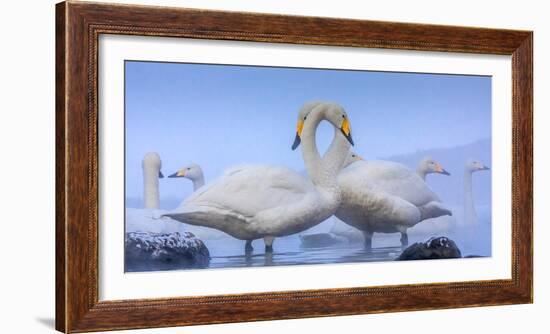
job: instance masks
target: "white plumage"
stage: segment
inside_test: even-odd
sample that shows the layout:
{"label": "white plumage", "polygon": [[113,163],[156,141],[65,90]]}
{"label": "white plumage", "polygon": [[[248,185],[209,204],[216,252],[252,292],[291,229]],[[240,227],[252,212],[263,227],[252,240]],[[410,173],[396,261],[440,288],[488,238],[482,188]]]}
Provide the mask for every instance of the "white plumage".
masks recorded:
{"label": "white plumage", "polygon": [[337,217],[348,224],[364,232],[366,247],[370,249],[372,234],[376,232],[389,233],[400,232],[402,236],[402,244],[406,245],[408,241],[406,231],[424,219],[433,218],[444,215],[451,215],[450,211],[442,204],[437,196],[417,174],[401,164],[389,161],[373,161],[359,161],[355,162],[341,172],[338,179],[342,194],[342,202],[336,213]]}
{"label": "white plumage", "polygon": [[[340,194],[337,184],[336,178],[348,153],[351,139],[349,124],[345,111],[338,105],[326,103],[312,103],[304,106],[299,112],[296,142],[294,147],[301,143],[303,157],[310,180],[286,167],[262,165],[249,165],[232,168],[216,181],[201,188],[184,201],[177,209],[165,215],[182,222],[219,229],[239,239],[247,240],[247,251],[251,240],[264,238],[267,252],[271,250],[271,244],[274,238],[301,232],[329,218],[336,210],[340,202]],[[315,132],[321,120],[328,120],[335,128],[335,137],[324,158],[320,156],[315,143]]]}

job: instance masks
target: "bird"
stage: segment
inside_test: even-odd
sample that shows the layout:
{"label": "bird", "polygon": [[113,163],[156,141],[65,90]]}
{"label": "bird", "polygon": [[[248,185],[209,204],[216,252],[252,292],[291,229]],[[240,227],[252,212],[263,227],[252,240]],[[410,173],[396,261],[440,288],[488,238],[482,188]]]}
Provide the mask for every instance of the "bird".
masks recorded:
{"label": "bird", "polygon": [[473,224],[477,223],[477,218],[472,191],[472,175],[474,172],[490,170],[491,169],[478,160],[472,159],[468,159],[465,165],[464,176],[464,219],[466,224]]}
{"label": "bird", "polygon": [[160,156],[157,152],[147,152],[142,159],[143,185],[143,208],[125,208],[125,229],[126,233],[133,232],[165,233],[180,232],[184,231],[183,227],[177,222],[167,219],[160,223],[154,218],[165,211],[160,210],[159,179],[164,177],[161,171],[162,163]]}
{"label": "bird", "polygon": [[[174,173],[168,176],[168,178],[185,178],[191,180],[193,184],[193,190],[194,192],[201,188],[205,184],[205,180],[203,171],[200,165],[195,163],[191,163],[184,166]],[[211,239],[220,239],[225,237],[225,233],[215,229],[199,226],[185,225],[185,231],[190,232],[202,240]],[[183,224],[179,224],[183,226]]]}
{"label": "bird", "polygon": [[181,168],[176,172],[168,176],[168,178],[178,178],[182,177],[191,180],[193,184],[193,190],[196,191],[200,188],[205,185],[204,175],[202,169],[199,164],[194,163],[185,166]]}
{"label": "bird", "polygon": [[425,158],[421,159],[417,166],[416,172],[422,179],[422,180],[426,181],[426,176],[429,174],[433,173],[437,173],[449,176],[451,174],[443,168],[441,164],[430,157],[423,157]]}
{"label": "bird", "polygon": [[363,158],[356,153],[352,151],[349,151],[348,155],[344,163],[342,168],[346,168],[347,167],[353,163],[357,161],[361,161],[364,160]]}
{"label": "bird", "polygon": [[369,251],[372,247],[372,237],[374,232],[389,233],[401,233],[401,246],[405,248],[408,244],[407,229],[426,219],[447,215],[452,215],[451,211],[443,205],[436,194],[431,190],[418,174],[401,164],[392,161],[376,160],[363,161],[359,160],[352,163],[339,174],[338,181],[342,194],[341,204],[335,214],[337,218],[362,231],[365,242],[365,248]]}
{"label": "bird", "polygon": [[[201,188],[189,197],[175,210],[164,215],[173,219],[190,224],[216,228],[238,239],[246,241],[245,254],[252,251],[252,240],[264,238],[266,254],[273,252],[273,242],[275,238],[299,233],[322,222],[334,214],[340,203],[340,194],[337,178],[353,142],[350,122],[346,111],[339,104],[324,102],[312,102],[304,105],[299,111],[295,139],[292,146],[293,150],[301,145],[302,156],[309,178],[302,176],[297,172],[284,166],[262,165],[247,165],[230,168],[217,180]],[[332,142],[324,156],[319,155],[315,140],[317,126],[324,120],[332,124],[335,130]]]}
{"label": "bird", "polygon": [[144,207],[147,209],[159,209],[160,204],[159,195],[159,179],[164,177],[161,171],[161,167],[162,165],[160,157],[157,152],[150,152],[145,154],[142,161],[143,181],[144,186],[143,191]]}

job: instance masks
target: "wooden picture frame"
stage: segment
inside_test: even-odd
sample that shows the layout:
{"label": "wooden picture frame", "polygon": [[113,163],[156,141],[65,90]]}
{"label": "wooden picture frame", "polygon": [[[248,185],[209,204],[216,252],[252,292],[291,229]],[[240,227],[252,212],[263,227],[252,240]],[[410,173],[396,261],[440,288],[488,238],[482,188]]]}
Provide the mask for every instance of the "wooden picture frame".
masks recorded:
{"label": "wooden picture frame", "polygon": [[[533,237],[532,233],[533,149],[533,32],[522,31],[324,18],[198,10],[194,9],[119,5],[66,1],[56,6],[56,329],[65,332],[75,332],[265,320],[496,305],[527,303],[533,302]],[[102,34],[179,37],[205,39],[252,41],[373,48],[508,55],[512,56],[512,193],[512,244],[511,279],[370,287],[343,288],[198,297],[111,301],[98,301],[98,100],[98,37]]]}

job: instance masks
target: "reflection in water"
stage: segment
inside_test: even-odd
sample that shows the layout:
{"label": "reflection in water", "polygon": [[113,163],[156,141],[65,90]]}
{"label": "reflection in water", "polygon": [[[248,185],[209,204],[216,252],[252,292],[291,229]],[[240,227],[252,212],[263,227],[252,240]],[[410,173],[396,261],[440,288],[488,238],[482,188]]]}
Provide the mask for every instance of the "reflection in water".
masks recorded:
{"label": "reflection in water", "polygon": [[[360,244],[343,244],[330,247],[301,249],[299,246],[299,240],[292,238],[284,238],[278,242],[278,246],[273,253],[265,253],[261,247],[258,252],[250,254],[244,254],[241,249],[242,255],[236,254],[222,256],[219,251],[215,249],[211,249],[212,259],[211,258],[210,268],[221,268],[250,267],[272,266],[306,264],[343,263],[349,262],[382,261],[392,260],[399,255],[401,251],[401,247],[387,247],[377,248],[370,252],[365,251]],[[259,240],[257,244],[262,244]]]}
{"label": "reflection in water", "polygon": [[[210,268],[228,268],[274,266],[317,264],[392,261],[400,255],[402,251],[399,240],[400,236],[397,232],[396,234],[375,234],[372,251],[366,251],[361,243],[348,243],[344,242],[331,246],[319,248],[301,248],[300,239],[297,235],[276,239],[273,253],[264,253],[264,241],[258,240],[253,242],[254,251],[249,254],[244,254],[244,242],[230,237],[214,240],[204,240],[210,251],[211,257]],[[422,242],[433,236],[446,236],[455,241],[464,256],[491,256],[491,223],[487,223],[469,227],[461,227],[438,233],[423,233],[411,231],[409,238],[409,243]]]}

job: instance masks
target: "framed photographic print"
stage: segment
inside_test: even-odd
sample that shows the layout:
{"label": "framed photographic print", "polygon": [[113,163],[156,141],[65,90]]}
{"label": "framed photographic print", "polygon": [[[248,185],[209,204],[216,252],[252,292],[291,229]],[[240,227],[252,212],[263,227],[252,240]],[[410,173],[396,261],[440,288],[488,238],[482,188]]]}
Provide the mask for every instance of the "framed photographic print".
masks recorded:
{"label": "framed photographic print", "polygon": [[56,6],[56,328],[60,331],[75,332],[171,326],[526,303],[532,302],[532,32],[523,31],[170,8],[67,1]]}

